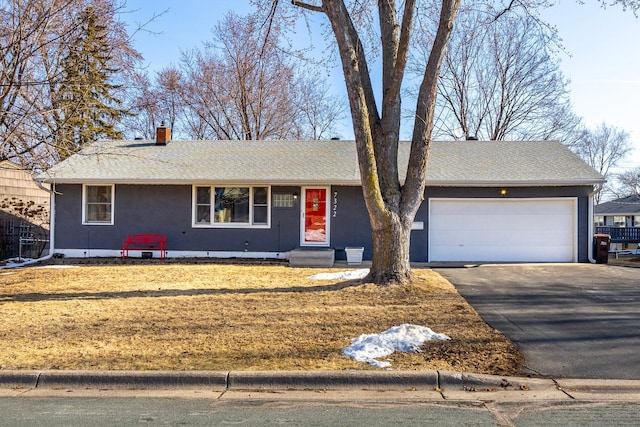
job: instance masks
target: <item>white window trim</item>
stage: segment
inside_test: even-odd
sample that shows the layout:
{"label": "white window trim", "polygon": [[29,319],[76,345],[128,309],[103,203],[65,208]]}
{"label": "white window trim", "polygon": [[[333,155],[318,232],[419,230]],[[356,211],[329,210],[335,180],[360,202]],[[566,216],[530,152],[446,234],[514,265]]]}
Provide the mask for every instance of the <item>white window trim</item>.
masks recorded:
{"label": "white window trim", "polygon": [[[271,213],[272,209],[271,190],[271,186],[267,185],[250,185],[228,184],[199,184],[192,186],[192,228],[219,228],[244,229],[248,228],[257,229],[267,229],[271,228]],[[197,220],[197,188],[201,187],[210,187],[212,200],[210,202],[211,211],[210,218],[214,219],[214,214],[213,210],[215,206],[214,196],[216,187],[228,187],[249,188],[249,223],[198,223]],[[254,208],[254,204],[253,200],[254,194],[254,188],[267,188],[267,224],[253,224]]]}
{"label": "white window trim", "polygon": [[[115,199],[115,185],[111,184],[83,184],[82,191],[82,224],[90,226],[110,226],[114,225]],[[88,221],[86,216],[87,196],[87,187],[95,187],[100,186],[110,187],[111,191],[111,213],[109,222],[104,222]]]}

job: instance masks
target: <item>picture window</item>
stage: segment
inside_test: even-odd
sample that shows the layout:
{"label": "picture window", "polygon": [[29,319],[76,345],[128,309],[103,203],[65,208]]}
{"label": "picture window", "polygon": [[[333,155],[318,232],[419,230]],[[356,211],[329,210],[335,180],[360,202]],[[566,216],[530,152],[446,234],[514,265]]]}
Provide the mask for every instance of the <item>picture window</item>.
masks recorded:
{"label": "picture window", "polygon": [[240,226],[269,226],[269,201],[270,191],[269,187],[257,187],[197,186],[194,192],[194,199],[195,225],[202,225],[227,227]]}

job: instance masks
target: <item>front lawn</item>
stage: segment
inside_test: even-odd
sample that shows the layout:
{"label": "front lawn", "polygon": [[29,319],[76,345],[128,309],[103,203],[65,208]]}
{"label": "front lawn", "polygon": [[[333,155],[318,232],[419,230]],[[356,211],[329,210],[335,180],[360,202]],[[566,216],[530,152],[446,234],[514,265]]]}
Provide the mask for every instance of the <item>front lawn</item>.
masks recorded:
{"label": "front lawn", "polygon": [[394,353],[391,357],[393,370],[449,370],[506,375],[519,373],[523,359],[516,347],[501,334],[489,327],[446,280],[432,270],[414,270],[419,279],[412,285],[384,287],[352,281],[309,279],[314,274],[341,270],[296,269],[281,265],[171,264],[150,263],[145,265],[58,266],[0,270],[0,369],[215,370],[315,370],[378,369],[345,357],[340,351],[351,344],[351,339],[364,334],[383,332],[391,327],[407,323],[425,326],[451,337],[451,341],[428,341],[418,353]]}

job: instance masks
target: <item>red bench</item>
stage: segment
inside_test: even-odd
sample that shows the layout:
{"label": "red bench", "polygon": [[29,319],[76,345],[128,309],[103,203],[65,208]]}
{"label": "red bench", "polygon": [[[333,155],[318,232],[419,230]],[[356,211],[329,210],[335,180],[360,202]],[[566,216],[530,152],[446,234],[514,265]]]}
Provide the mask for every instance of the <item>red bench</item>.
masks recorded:
{"label": "red bench", "polygon": [[142,251],[149,250],[160,250],[160,259],[164,259],[166,256],[166,236],[159,234],[134,234],[132,235],[128,235],[126,240],[122,244],[122,259],[128,258],[130,250],[138,250]]}

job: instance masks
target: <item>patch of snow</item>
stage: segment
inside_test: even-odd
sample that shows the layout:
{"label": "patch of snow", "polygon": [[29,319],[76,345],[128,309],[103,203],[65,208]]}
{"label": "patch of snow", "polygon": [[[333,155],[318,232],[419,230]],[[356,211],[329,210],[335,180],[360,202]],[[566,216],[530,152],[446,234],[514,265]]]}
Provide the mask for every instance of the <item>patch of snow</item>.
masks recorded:
{"label": "patch of snow", "polygon": [[333,273],[322,273],[313,275],[308,277],[309,279],[316,280],[355,280],[364,278],[369,272],[369,269],[359,269],[355,270]]}
{"label": "patch of snow", "polygon": [[0,269],[10,269],[22,266],[23,265],[28,265],[34,261],[34,259],[30,258],[19,258],[18,257],[14,258],[6,259],[6,264],[2,266],[0,266]]}
{"label": "patch of snow", "polygon": [[436,333],[427,327],[409,324],[401,324],[403,325],[393,327],[379,334],[364,334],[356,338],[352,338],[352,345],[342,350],[344,355],[360,362],[364,362],[380,368],[386,368],[391,366],[390,361],[380,361],[375,359],[390,355],[395,351],[415,352],[428,340],[450,340],[450,337],[444,334]]}
{"label": "patch of snow", "polygon": [[[23,266],[27,266],[36,263],[39,259],[27,258],[19,258],[15,258],[7,259],[6,261],[6,265],[0,266],[0,270],[5,269],[11,269]],[[56,269],[69,268],[76,267],[71,265],[44,265],[38,266],[32,268],[52,268]]]}
{"label": "patch of snow", "polygon": [[21,258],[15,257],[17,258],[11,258],[6,260],[8,264],[20,264],[32,261],[34,261],[34,259],[32,258]]}

